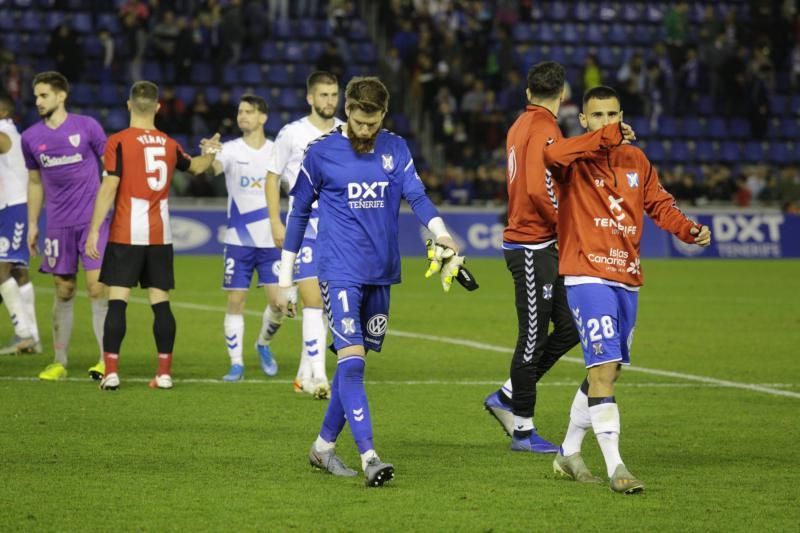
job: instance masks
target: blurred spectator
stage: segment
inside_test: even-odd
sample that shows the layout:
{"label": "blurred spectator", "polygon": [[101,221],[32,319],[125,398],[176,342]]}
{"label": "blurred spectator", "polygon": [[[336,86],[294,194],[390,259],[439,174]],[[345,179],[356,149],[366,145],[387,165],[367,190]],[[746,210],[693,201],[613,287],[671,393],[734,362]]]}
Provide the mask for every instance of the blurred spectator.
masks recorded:
{"label": "blurred spectator", "polygon": [[678,89],[681,99],[681,103],[673,107],[675,114],[682,115],[686,113],[693,114],[697,108],[697,104],[701,89],[701,67],[696,48],[690,46],[686,52],[686,60],[680,69],[678,76]]}
{"label": "blurred spectator", "polygon": [[452,205],[467,205],[471,203],[474,198],[474,190],[472,185],[466,178],[464,168],[450,165],[445,171],[444,198],[445,202]]}
{"label": "blurred spectator", "polygon": [[602,85],[602,72],[599,66],[598,59],[595,54],[588,54],[585,59],[584,67],[582,76],[583,82],[583,90],[584,92],[596,86]]}
{"label": "blurred spectator", "polygon": [[800,92],[800,40],[798,40],[791,52],[790,61],[790,75],[792,91],[796,93]]}
{"label": "blurred spectator", "polygon": [[160,65],[162,70],[162,78],[174,84],[174,72],[171,68],[175,61],[175,52],[177,40],[181,31],[176,23],[174,14],[170,9],[164,12],[162,19],[153,27],[150,35],[150,40],[154,54]]}
{"label": "blurred spectator", "polygon": [[235,65],[239,63],[242,52],[242,43],[245,33],[241,3],[241,0],[230,0],[230,2],[222,11],[220,25],[220,34],[221,44],[224,49],[224,55],[227,56],[227,63]]}
{"label": "blurred spectator", "polygon": [[770,113],[770,100],[766,80],[771,74],[771,69],[767,66],[763,66],[761,71],[755,73],[750,76],[750,84],[748,94],[748,100],[747,104],[748,116],[752,136],[756,139],[762,140],[766,138],[769,123]]}
{"label": "blurred spectator", "polygon": [[119,17],[121,21],[125,39],[125,55],[130,59],[140,59],[144,52],[146,41],[145,27],[150,16],[150,10],[148,4],[141,0],[127,0],[119,7]]}
{"label": "blurred spectator", "polygon": [[20,100],[22,88],[22,77],[19,67],[15,61],[12,60],[6,64],[2,70],[2,74],[3,84],[2,88],[7,95],[16,103]]}
{"label": "blurred spectator", "polygon": [[331,40],[326,43],[325,48],[318,58],[316,60],[316,69],[326,71],[335,75],[339,80],[344,81],[345,68],[345,64],[344,60],[339,52],[336,41]]}
{"label": "blurred spectator", "polygon": [[565,93],[564,98],[559,109],[558,118],[558,124],[564,135],[569,136],[579,135],[585,132],[584,128],[580,125],[579,118],[581,107],[581,95],[574,95],[571,85],[565,81]]}
{"label": "blurred spectator", "polygon": [[381,78],[391,95],[392,109],[397,112],[403,112],[405,109],[405,95],[407,84],[405,72],[397,49],[391,46],[380,60],[380,68]]}
{"label": "blurred spectator", "polygon": [[641,51],[636,51],[626,63],[619,70],[617,76],[620,86],[618,90],[621,100],[621,107],[630,116],[639,116],[644,114],[645,106],[644,97],[647,84],[647,74],[644,63],[644,58]]}
{"label": "blurred spectator", "polygon": [[209,119],[213,131],[218,132],[223,136],[235,134],[238,130],[236,119],[237,111],[237,104],[233,102],[230,90],[225,87],[220,93],[219,100],[211,106],[210,118]]}
{"label": "blurred spectator", "polygon": [[747,97],[748,93],[747,88],[748,82],[746,57],[747,59],[747,49],[742,44],[736,47],[735,53],[729,54],[723,63],[721,75],[723,104],[720,110],[722,114],[729,116],[743,116],[748,99]]}
{"label": "blurred spectator", "polygon": [[174,87],[169,84],[163,87],[159,101],[160,106],[156,116],[156,120],[158,129],[170,135],[175,134],[188,132],[188,117],[186,104],[176,95]]}
{"label": "blurred spectator", "polygon": [[47,54],[55,63],[55,70],[61,73],[72,83],[80,81],[83,67],[83,52],[77,37],[67,23],[61,23],[53,30],[47,50]]}
{"label": "blurred spectator", "polygon": [[211,109],[205,92],[201,90],[196,93],[191,106],[191,132],[193,136],[198,137],[209,136],[214,133],[211,122],[212,116]]}
{"label": "blurred spectator", "polygon": [[670,59],[673,65],[678,65],[683,61],[684,47],[686,44],[689,34],[689,12],[690,8],[688,2],[682,1],[670,7],[663,19],[665,37],[667,46],[669,50]]}
{"label": "blurred spectator", "polygon": [[118,69],[115,68],[115,43],[108,29],[102,28],[99,33],[99,43],[102,49],[101,55],[101,66],[100,81],[107,84],[112,83],[118,74]]}
{"label": "blurred spectator", "polygon": [[417,45],[419,39],[419,35],[413,28],[411,21],[406,18],[400,20],[400,30],[395,33],[392,38],[392,44],[399,52],[401,58],[408,67],[416,55]]}
{"label": "blurred spectator", "polygon": [[269,8],[269,18],[272,20],[287,19],[289,15],[289,0],[267,0]]}
{"label": "blurred spectator", "polygon": [[175,45],[174,56],[174,72],[176,83],[187,83],[190,78],[193,61],[196,38],[199,42],[199,21],[193,18],[191,22],[191,27],[186,17],[179,17],[176,22],[178,33]]}
{"label": "blurred spectator", "polygon": [[784,214],[795,215],[800,215],[800,202],[791,200],[784,202],[781,206],[781,210]]}

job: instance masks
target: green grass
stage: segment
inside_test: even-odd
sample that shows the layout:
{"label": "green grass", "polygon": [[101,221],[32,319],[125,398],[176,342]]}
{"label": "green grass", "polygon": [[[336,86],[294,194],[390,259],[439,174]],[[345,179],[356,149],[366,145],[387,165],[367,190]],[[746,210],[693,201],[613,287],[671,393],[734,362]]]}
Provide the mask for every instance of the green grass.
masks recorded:
{"label": "green grass", "polygon": [[[149,307],[137,302],[128,307],[128,331],[121,358],[122,389],[103,394],[84,376],[97,354],[87,299],[78,298],[70,364],[71,381],[44,384],[31,379],[52,356],[0,357],[0,410],[0,530],[58,531],[125,530],[281,530],[509,531],[514,530],[785,531],[798,529],[799,399],[634,371],[624,372],[617,397],[622,411],[622,454],[631,470],[648,483],[645,494],[624,498],[601,486],[584,486],[553,478],[550,457],[513,454],[498,426],[482,409],[483,397],[506,378],[515,331],[510,278],[501,260],[471,260],[482,289],[471,295],[457,287],[444,296],[434,280],[424,280],[421,260],[404,262],[406,283],[393,290],[390,330],[469,340],[509,349],[505,352],[390,334],[382,354],[369,354],[367,381],[378,451],[396,466],[396,481],[382,490],[364,488],[362,479],[339,479],[313,472],[305,455],[319,428],[326,404],[293,393],[289,382],[296,370],[300,341],[300,321],[287,321],[273,345],[282,368],[275,382],[261,375],[252,349],[246,355],[248,382],[233,385],[198,381],[218,378],[228,369],[222,333],[224,294],[219,288],[221,259],[181,257],[176,261],[178,289],[174,293],[178,333],[174,369],[177,384],[173,391],[150,391],[144,382],[156,368]],[[755,384],[800,394],[800,302],[800,262],[647,261],[633,356],[636,367]],[[563,436],[572,395],[584,372],[575,349],[542,380],[537,409],[537,427],[555,441]],[[51,280],[37,275],[39,321],[46,346],[50,346]],[[248,304],[247,338],[255,338],[265,297],[254,291]],[[597,474],[605,469],[591,434],[584,445],[586,461]],[[347,463],[357,466],[357,454],[347,427],[338,447]],[[3,321],[0,339],[11,334],[10,325]],[[180,303],[199,304],[203,309],[182,307]]]}

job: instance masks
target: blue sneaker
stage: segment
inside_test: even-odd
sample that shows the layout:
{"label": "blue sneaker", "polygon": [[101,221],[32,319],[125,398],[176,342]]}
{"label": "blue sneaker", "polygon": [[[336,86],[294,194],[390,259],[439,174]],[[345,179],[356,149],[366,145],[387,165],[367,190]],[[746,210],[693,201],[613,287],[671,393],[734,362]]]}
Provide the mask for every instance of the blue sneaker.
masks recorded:
{"label": "blue sneaker", "polygon": [[267,376],[275,376],[278,371],[278,366],[270,350],[269,346],[263,345],[257,343],[256,346],[260,359],[262,369]]}
{"label": "blue sneaker", "polygon": [[227,374],[222,377],[222,380],[226,382],[235,382],[242,381],[244,376],[244,369],[243,365],[235,364],[230,367],[230,368]]}
{"label": "blue sneaker", "polygon": [[511,448],[512,451],[517,451],[539,453],[545,454],[550,453],[559,453],[560,447],[540,437],[534,429],[529,437],[522,438],[512,437]]}
{"label": "blue sneaker", "polygon": [[487,396],[484,401],[484,407],[497,421],[500,424],[507,436],[511,436],[513,432],[513,414],[511,406],[504,404],[501,399],[499,391],[495,391]]}

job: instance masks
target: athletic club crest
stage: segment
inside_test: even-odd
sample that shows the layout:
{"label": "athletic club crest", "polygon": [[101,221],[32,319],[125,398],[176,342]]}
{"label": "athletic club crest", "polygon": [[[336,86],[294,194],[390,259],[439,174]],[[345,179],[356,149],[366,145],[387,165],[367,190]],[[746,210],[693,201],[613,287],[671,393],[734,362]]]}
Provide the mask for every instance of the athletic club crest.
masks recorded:
{"label": "athletic club crest", "polygon": [[639,183],[638,172],[628,172],[630,173],[626,173],[627,179],[630,187],[633,188],[637,188]]}
{"label": "athletic club crest", "polygon": [[381,155],[382,161],[382,166],[384,170],[389,171],[393,170],[394,166],[393,160],[393,156],[390,154],[383,154]]}
{"label": "athletic club crest", "polygon": [[72,146],[77,148],[80,144],[80,134],[73,134],[75,135],[71,135],[67,138]]}

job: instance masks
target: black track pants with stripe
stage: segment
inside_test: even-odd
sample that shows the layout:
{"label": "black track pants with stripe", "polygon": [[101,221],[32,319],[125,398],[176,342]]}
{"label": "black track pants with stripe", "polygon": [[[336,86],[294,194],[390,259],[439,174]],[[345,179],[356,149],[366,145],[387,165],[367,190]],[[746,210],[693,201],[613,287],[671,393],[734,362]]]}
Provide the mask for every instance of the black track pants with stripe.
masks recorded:
{"label": "black track pants with stripe", "polygon": [[[513,277],[515,289],[515,302],[518,320],[518,337],[510,369],[513,392],[513,411],[516,416],[533,417],[536,400],[536,384],[559,358],[580,341],[573,321],[567,300],[563,277],[558,276],[558,252],[554,244],[546,248],[535,250],[504,250],[507,266]],[[554,325],[553,333],[548,334],[551,319]]]}

